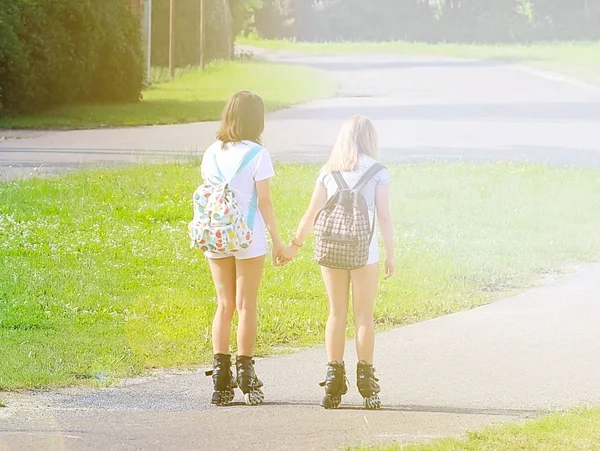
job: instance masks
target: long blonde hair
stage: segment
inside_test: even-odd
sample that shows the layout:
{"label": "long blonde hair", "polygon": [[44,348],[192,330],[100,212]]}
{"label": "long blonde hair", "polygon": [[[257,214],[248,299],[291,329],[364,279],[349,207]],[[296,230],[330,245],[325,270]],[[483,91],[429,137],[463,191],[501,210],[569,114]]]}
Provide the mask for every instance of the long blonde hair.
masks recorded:
{"label": "long blonde hair", "polygon": [[350,118],[341,128],[329,159],[324,168],[329,172],[342,171],[353,171],[357,169],[361,155],[365,155],[377,159],[379,146],[377,133],[374,126],[370,120],[364,116],[356,115]]}

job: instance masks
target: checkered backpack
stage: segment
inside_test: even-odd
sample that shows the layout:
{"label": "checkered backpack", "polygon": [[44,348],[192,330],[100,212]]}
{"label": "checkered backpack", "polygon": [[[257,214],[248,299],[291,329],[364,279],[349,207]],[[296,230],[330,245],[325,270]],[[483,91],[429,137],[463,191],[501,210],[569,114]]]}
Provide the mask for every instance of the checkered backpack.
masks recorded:
{"label": "checkered backpack", "polygon": [[252,242],[252,230],[257,207],[257,195],[254,191],[248,215],[244,214],[235,198],[235,193],[229,186],[234,176],[256,157],[261,152],[262,146],[256,146],[245,155],[231,178],[226,179],[221,172],[216,161],[216,154],[213,154],[213,162],[218,176],[197,188],[193,195],[193,204],[194,216],[188,227],[192,248],[197,248],[204,252],[210,252],[218,254],[230,254],[249,247]]}
{"label": "checkered backpack", "polygon": [[315,260],[322,266],[329,268],[351,270],[363,267],[368,263],[370,245],[375,231],[375,220],[370,224],[368,208],[365,198],[361,193],[362,189],[385,167],[377,163],[370,167],[357,183],[354,188],[350,189],[341,174],[337,172],[331,173],[338,187],[336,193],[327,202],[325,206],[318,214],[314,225],[315,243]]}

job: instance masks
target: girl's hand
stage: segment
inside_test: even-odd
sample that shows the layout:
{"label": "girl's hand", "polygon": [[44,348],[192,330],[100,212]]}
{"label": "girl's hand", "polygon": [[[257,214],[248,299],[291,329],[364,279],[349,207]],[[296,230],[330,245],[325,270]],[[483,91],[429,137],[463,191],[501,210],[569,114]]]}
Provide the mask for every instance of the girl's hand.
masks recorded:
{"label": "girl's hand", "polygon": [[283,262],[283,264],[285,264],[294,259],[297,255],[299,251],[299,248],[293,245],[289,245],[291,246],[286,247],[282,250],[280,254],[280,258]]}
{"label": "girl's hand", "polygon": [[386,257],[385,262],[385,272],[384,279],[386,280],[393,276],[396,272],[396,263],[394,257]]}
{"label": "girl's hand", "polygon": [[273,243],[272,256],[272,262],[274,266],[282,266],[283,262],[282,264],[281,254],[284,248],[284,246],[282,242],[278,241]]}

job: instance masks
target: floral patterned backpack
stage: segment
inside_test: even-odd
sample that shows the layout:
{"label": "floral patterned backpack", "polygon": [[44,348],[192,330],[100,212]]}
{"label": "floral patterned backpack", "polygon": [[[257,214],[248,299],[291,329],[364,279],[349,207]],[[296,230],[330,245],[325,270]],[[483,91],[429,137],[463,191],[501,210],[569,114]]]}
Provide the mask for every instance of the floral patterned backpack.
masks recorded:
{"label": "floral patterned backpack", "polygon": [[262,146],[255,146],[244,157],[230,179],[226,179],[221,172],[216,161],[216,154],[213,154],[214,163],[218,176],[212,183],[206,183],[198,187],[193,195],[193,204],[194,216],[188,227],[192,248],[197,248],[204,252],[210,252],[218,254],[230,254],[249,247],[252,242],[252,232],[257,205],[257,195],[254,191],[247,217],[243,214],[240,206],[235,198],[235,193],[229,186],[233,178],[257,156],[262,151]]}

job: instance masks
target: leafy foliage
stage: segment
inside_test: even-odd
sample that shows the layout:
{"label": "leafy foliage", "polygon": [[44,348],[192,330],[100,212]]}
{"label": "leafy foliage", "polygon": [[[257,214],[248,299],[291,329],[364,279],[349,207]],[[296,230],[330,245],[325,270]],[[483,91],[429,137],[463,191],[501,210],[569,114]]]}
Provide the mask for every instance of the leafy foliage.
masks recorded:
{"label": "leafy foliage", "polygon": [[27,112],[36,112],[55,106],[87,102],[135,101],[139,99],[143,80],[143,70],[139,27],[139,23],[123,0],[107,0],[100,2],[73,0],[0,0],[0,115]]}
{"label": "leafy foliage", "polygon": [[256,30],[263,38],[284,38],[291,37],[306,41],[356,40],[371,41],[386,40],[478,42],[518,42],[547,39],[600,39],[600,5],[590,0],[577,0],[572,2],[565,0],[372,0],[264,0],[262,9],[256,12]]}

